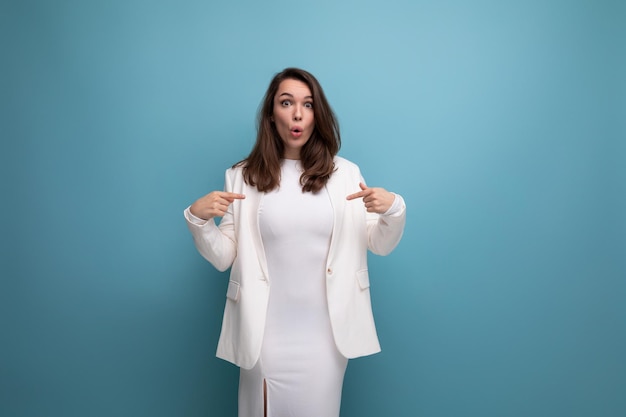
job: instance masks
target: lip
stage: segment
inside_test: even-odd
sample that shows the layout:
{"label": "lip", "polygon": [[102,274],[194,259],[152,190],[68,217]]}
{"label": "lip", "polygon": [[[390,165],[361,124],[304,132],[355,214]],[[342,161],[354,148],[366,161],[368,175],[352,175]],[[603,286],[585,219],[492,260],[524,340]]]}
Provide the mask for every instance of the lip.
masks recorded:
{"label": "lip", "polygon": [[290,132],[291,136],[295,138],[299,138],[303,134],[303,130],[301,127],[297,126],[291,128]]}

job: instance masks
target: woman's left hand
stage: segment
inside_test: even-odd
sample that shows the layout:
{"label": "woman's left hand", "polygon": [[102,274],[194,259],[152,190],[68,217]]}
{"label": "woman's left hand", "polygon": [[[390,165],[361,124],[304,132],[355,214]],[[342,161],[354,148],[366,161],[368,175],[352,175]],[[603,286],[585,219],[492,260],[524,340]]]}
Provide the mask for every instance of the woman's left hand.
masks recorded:
{"label": "woman's left hand", "polygon": [[395,198],[394,194],[380,187],[368,187],[363,183],[358,183],[362,191],[352,194],[347,196],[347,200],[351,200],[363,197],[362,198],[367,211],[370,212],[382,214],[386,212],[392,205]]}

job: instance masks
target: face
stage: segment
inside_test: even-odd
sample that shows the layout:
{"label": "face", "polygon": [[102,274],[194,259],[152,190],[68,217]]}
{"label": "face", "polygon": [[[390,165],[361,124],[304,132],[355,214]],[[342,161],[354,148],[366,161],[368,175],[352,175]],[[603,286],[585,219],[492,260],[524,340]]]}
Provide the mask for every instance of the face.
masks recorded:
{"label": "face", "polygon": [[302,81],[291,79],[286,79],[281,82],[274,98],[273,114],[272,119],[285,148],[283,157],[287,159],[300,159],[300,151],[310,138],[313,132],[315,125],[313,106],[313,98],[309,87]]}

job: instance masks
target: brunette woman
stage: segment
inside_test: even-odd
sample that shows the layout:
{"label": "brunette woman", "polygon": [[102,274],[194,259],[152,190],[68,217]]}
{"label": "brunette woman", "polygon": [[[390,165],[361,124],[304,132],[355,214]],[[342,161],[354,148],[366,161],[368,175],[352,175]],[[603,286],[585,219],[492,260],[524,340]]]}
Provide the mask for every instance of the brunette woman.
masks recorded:
{"label": "brunette woman", "polygon": [[[382,188],[366,186],[358,166],[337,155],[341,142],[337,120],[316,78],[303,69],[287,68],[272,78],[259,113],[257,139],[249,156],[226,171],[224,191],[214,191],[199,199],[184,212],[198,251],[220,271],[231,268],[227,297],[217,356],[240,366],[239,417],[338,417],[344,375],[348,359],[375,353],[380,350],[370,302],[367,250],[382,255],[390,253],[400,241],[405,223],[405,205],[402,197]],[[222,217],[218,227],[214,217]]]}

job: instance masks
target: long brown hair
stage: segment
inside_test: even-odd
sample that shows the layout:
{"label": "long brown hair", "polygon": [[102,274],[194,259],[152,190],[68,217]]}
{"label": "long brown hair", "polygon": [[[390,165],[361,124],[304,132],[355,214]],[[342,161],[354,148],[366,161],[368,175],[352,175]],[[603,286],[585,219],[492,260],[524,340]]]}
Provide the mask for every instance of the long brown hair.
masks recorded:
{"label": "long brown hair", "polygon": [[287,68],[274,76],[267,90],[258,113],[257,122],[257,137],[256,142],[249,156],[234,166],[243,166],[243,175],[246,183],[257,188],[261,192],[268,192],[279,186],[280,182],[281,161],[284,153],[284,145],[272,120],[274,104],[274,98],[281,82],[287,79],[294,79],[305,83],[310,89],[313,99],[313,106],[315,127],[310,138],[302,148],[300,154],[302,167],[304,171],[300,178],[303,192],[318,192],[325,186],[334,170],[333,158],[338,152],[341,145],[339,126],[333,111],[328,102],[321,86],[315,77],[307,71],[296,68]]}

